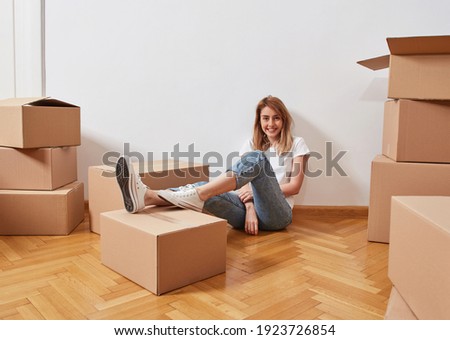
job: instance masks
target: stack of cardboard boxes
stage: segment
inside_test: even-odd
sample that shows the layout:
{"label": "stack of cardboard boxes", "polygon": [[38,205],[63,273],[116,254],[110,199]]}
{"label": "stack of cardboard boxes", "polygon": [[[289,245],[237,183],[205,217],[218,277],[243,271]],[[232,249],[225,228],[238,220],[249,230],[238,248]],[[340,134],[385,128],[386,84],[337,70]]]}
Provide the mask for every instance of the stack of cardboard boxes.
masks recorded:
{"label": "stack of cardboard boxes", "polygon": [[368,241],[389,243],[391,207],[391,197],[406,195],[450,195],[450,107],[449,103],[450,99],[450,36],[387,38],[391,55],[362,61],[358,63],[372,69],[378,69],[389,67],[389,82],[388,97],[392,99],[385,103],[382,150],[382,155],[376,156],[372,163],[368,227]]}
{"label": "stack of cardboard boxes", "polygon": [[385,103],[382,154],[374,158],[372,167],[368,227],[368,240],[389,243],[389,266],[388,273],[393,285],[385,319],[450,319],[450,301],[448,291],[450,284],[450,267],[448,262],[450,245],[450,106],[450,36],[432,36],[427,37],[387,38],[391,55],[363,61],[358,63],[373,69],[390,67],[388,97],[392,99]]}
{"label": "stack of cardboard boxes", "polygon": [[[116,179],[115,166],[99,165],[90,167],[88,175],[90,230],[101,235],[101,261],[105,265],[157,295],[224,272],[226,267],[227,224],[225,220],[201,213],[171,206],[161,207],[149,207],[139,213],[131,214],[124,209],[123,201]],[[197,182],[209,181],[209,167],[203,164],[168,159],[146,162],[132,162],[135,172],[140,174],[143,182],[153,190],[167,189]]]}
{"label": "stack of cardboard boxes", "polygon": [[14,98],[0,100],[0,235],[67,235],[84,219],[84,202],[83,183],[77,181],[77,161],[76,146],[80,145],[80,111],[79,107],[51,98]]}

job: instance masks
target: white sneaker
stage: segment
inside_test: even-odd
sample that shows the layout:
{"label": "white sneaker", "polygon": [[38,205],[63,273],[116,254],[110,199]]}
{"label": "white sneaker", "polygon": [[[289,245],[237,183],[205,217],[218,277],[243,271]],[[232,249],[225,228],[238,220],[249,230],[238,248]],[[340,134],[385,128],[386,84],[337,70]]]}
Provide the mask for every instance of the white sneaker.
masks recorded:
{"label": "white sneaker", "polygon": [[149,188],[143,183],[139,175],[136,175],[133,167],[130,163],[129,158],[125,156],[121,156],[118,160],[116,166],[116,178],[122,193],[124,204],[126,210],[131,213],[135,213],[144,209],[145,208],[144,197],[146,192]]}
{"label": "white sneaker", "polygon": [[170,189],[158,191],[158,196],[162,198],[176,206],[183,208],[185,208],[196,211],[202,212],[204,203],[199,197],[197,191],[194,186],[189,184],[190,185],[183,186],[178,188],[177,191],[170,190]]}

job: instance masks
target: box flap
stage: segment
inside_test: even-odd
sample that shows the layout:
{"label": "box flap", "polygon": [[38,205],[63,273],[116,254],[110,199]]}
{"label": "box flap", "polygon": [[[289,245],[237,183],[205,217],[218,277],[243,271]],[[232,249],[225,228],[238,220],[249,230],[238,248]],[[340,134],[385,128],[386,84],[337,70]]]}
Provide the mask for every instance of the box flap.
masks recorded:
{"label": "box flap", "polygon": [[55,99],[53,98],[48,97],[44,98],[39,98],[39,99],[32,102],[27,103],[26,105],[36,106],[49,107],[78,107],[78,106]]}
{"label": "box flap", "polygon": [[[441,36],[427,36],[405,37],[389,37],[386,39],[391,55],[413,55],[436,54],[450,54],[450,35],[445,35]],[[389,55],[385,55],[377,57],[359,61],[356,63],[373,70],[377,70],[387,68],[389,67],[390,57]]]}
{"label": "box flap", "polygon": [[444,36],[428,36],[406,37],[392,37],[386,39],[391,53],[393,55],[410,55],[433,54],[450,54],[450,35],[446,35]]}
{"label": "box flap", "polygon": [[364,60],[358,61],[357,63],[363,66],[373,70],[377,70],[387,68],[389,67],[390,57],[389,55],[383,55],[385,56],[381,56]]}
{"label": "box flap", "polygon": [[9,107],[15,107],[27,105],[33,106],[56,107],[78,107],[78,106],[58,100],[53,98],[47,97],[25,97],[21,98],[11,98],[0,101],[0,106]]}

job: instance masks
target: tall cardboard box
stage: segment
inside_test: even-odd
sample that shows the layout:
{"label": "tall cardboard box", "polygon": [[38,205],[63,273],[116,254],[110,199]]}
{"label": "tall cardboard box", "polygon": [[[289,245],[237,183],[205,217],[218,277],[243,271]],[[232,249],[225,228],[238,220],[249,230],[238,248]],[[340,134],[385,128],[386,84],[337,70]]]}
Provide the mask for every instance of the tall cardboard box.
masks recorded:
{"label": "tall cardboard box", "polygon": [[35,190],[52,190],[73,182],[77,180],[77,156],[76,147],[49,148],[27,149],[20,149],[0,147],[0,189]]}
{"label": "tall cardboard box", "polygon": [[68,235],[84,218],[84,196],[83,183],[79,182],[75,182],[52,191],[26,190],[0,190],[0,235]]}
{"label": "tall cardboard box", "polygon": [[384,118],[382,151],[384,155],[398,162],[427,162],[431,163],[436,162],[450,163],[450,104],[437,101],[421,101],[401,100],[390,100],[385,103]]}
{"label": "tall cardboard box", "polygon": [[391,229],[391,242],[389,248],[389,260],[388,273],[389,277],[396,288],[418,319],[446,320],[450,319],[450,221],[450,196],[436,197],[411,196],[407,197],[393,197],[392,202]]}
{"label": "tall cardboard box", "polygon": [[38,98],[15,98],[0,100],[0,146],[20,148],[36,148],[49,147],[72,146],[80,145],[81,141],[80,124],[80,107],[56,99],[40,97]]}
{"label": "tall cardboard box", "polygon": [[450,195],[450,164],[430,163],[418,163],[396,162],[383,155],[377,155],[372,162],[369,206],[368,223],[368,240],[378,242],[389,243],[390,222],[391,210],[391,196],[415,196],[419,195],[423,196]]}
{"label": "tall cardboard box", "polygon": [[105,265],[157,295],[161,294],[210,277],[225,272],[226,264],[227,221],[212,216],[175,207],[150,207],[137,214],[130,214],[123,209],[102,213],[100,219],[102,232],[101,239],[101,261]]}
{"label": "tall cardboard box", "polygon": [[386,39],[390,52],[389,56],[378,57],[360,61],[358,63],[373,70],[381,69],[389,67],[388,97],[396,99],[445,100],[450,99],[450,36],[419,36],[417,37],[394,37]]}
{"label": "tall cardboard box", "polygon": [[[186,162],[176,162],[173,160],[157,160],[150,163],[132,163],[136,173],[140,173],[143,182],[152,189],[159,190],[209,180],[209,166],[202,164],[194,164]],[[116,180],[114,167],[106,165],[90,166],[88,172],[88,189],[89,209],[90,227],[93,232],[101,234],[100,223],[100,213],[124,208],[122,196]]]}

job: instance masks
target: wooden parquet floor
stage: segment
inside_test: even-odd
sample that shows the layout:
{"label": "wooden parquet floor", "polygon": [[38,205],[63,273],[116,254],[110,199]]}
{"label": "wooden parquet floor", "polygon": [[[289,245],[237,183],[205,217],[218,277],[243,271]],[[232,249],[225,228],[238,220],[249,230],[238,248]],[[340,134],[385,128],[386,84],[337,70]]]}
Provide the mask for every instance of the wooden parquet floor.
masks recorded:
{"label": "wooden parquet floor", "polygon": [[271,233],[264,232],[255,237],[230,229],[228,233],[227,269],[225,273],[160,296],[156,296],[101,264],[100,259],[100,236],[89,231],[88,216],[69,236],[0,236],[0,319],[185,319],[258,319],[262,320],[279,319],[343,319],[348,320],[383,319],[392,285],[387,276],[388,245],[367,242],[367,218],[357,218],[302,216],[296,211],[293,224],[286,231]]}

